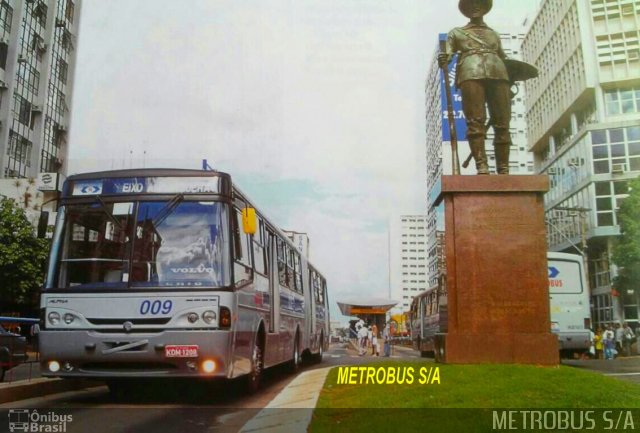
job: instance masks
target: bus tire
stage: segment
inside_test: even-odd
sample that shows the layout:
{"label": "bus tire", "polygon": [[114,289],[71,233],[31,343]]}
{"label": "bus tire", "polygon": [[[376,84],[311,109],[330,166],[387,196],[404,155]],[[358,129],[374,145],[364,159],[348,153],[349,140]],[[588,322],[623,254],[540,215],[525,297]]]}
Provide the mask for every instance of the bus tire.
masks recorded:
{"label": "bus tire", "polygon": [[324,343],[324,338],[323,333],[321,333],[319,343],[319,348],[318,353],[314,355],[314,361],[317,363],[321,363],[323,359],[324,351],[324,347],[323,349]]}
{"label": "bus tire", "polygon": [[260,341],[260,335],[259,333],[255,340],[251,360],[251,371],[247,377],[247,391],[251,394],[255,393],[259,390],[261,385],[264,367],[264,356]]}
{"label": "bus tire", "polygon": [[435,336],[434,353],[434,358],[437,363],[446,363],[446,356],[445,337],[441,335]]}
{"label": "bus tire", "polygon": [[300,350],[299,340],[299,333],[297,329],[294,340],[294,344],[293,357],[291,361],[291,372],[294,373],[299,372],[302,361]]}

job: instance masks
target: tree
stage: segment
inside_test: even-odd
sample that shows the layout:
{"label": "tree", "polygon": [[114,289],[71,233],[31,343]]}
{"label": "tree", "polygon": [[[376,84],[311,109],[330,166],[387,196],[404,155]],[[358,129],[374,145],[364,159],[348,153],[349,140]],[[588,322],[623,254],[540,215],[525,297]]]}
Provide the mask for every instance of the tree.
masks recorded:
{"label": "tree", "polygon": [[619,268],[619,273],[614,283],[616,288],[619,292],[624,293],[628,290],[640,289],[640,178],[637,178],[629,183],[630,192],[628,197],[623,200],[618,211],[617,216],[621,231],[621,235],[613,251],[613,261]]}
{"label": "tree", "polygon": [[23,209],[12,199],[2,199],[0,203],[0,304],[5,308],[29,307],[35,309],[37,301],[37,294],[43,282],[49,246],[49,241],[45,239],[38,239],[35,234],[34,228],[28,220]]}

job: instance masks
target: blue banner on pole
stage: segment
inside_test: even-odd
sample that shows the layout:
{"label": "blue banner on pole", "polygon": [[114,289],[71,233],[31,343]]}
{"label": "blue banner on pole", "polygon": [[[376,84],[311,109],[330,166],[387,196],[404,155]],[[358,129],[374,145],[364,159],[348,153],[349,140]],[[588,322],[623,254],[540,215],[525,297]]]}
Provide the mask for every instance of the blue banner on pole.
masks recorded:
{"label": "blue banner on pole", "polygon": [[[464,116],[462,105],[462,98],[461,91],[455,87],[455,80],[458,56],[456,55],[448,66],[448,75],[452,96],[452,100],[457,138],[460,142],[466,139],[467,129],[466,120]],[[443,141],[451,141],[448,117],[447,104],[445,90],[444,74],[440,73],[440,80],[442,115],[442,123]],[[447,41],[447,34],[441,32],[438,38],[442,41]]]}

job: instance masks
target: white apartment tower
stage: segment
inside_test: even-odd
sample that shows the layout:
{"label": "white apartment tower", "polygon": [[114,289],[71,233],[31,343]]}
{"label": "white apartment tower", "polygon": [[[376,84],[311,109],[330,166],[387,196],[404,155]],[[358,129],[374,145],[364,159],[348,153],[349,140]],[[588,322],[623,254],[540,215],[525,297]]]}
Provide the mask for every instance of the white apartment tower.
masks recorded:
{"label": "white apartment tower", "polygon": [[[627,181],[640,175],[640,0],[544,0],[523,42],[523,59],[539,68],[541,77],[526,83],[527,105],[526,121],[529,127],[528,148],[535,154],[535,171],[550,176],[551,188],[545,199],[549,250],[572,252],[586,250],[588,257],[592,306],[592,320],[597,325],[625,319],[637,327],[640,311],[640,291],[612,296],[611,280],[617,273],[610,260],[613,241],[620,233],[616,215],[620,202],[628,194]],[[587,239],[588,248],[583,248],[582,239]]]}
{"label": "white apartment tower", "polygon": [[427,231],[427,215],[404,215],[392,220],[390,231],[391,284],[392,290],[391,298],[401,302],[394,308],[405,312],[409,311],[412,299],[428,288]]}
{"label": "white apartment tower", "polygon": [[[426,145],[427,189],[429,193],[429,206],[433,203],[440,191],[440,176],[452,174],[451,151],[446,108],[444,97],[443,82],[437,60],[438,48],[434,53],[426,82]],[[534,174],[533,156],[527,149],[527,127],[525,119],[525,87],[520,85],[519,90],[512,102],[512,117],[510,128],[512,142],[509,165],[511,174]],[[443,247],[443,238],[438,239],[438,233],[444,231],[443,204],[438,208],[429,209],[428,218],[428,250],[429,287],[437,284],[439,275],[443,272],[442,263],[438,258]],[[449,77],[454,95],[454,110],[456,114],[456,129],[458,133],[458,147],[461,164],[469,154],[469,147],[466,138],[466,125],[462,111],[460,94],[454,87],[453,80],[456,65],[454,60],[451,66],[452,70]],[[524,36],[524,29],[500,34],[502,46],[507,57],[521,60],[521,46]],[[486,151],[491,172],[495,174],[495,157],[492,143],[493,137],[493,129],[489,129],[487,136]],[[461,168],[462,175],[475,175],[476,169],[472,159],[467,169]],[[439,40],[446,40],[446,34],[439,34]]]}
{"label": "white apartment tower", "polygon": [[67,152],[67,133],[69,124],[81,0],[0,0],[0,178],[35,178],[40,173],[58,173],[64,171]]}

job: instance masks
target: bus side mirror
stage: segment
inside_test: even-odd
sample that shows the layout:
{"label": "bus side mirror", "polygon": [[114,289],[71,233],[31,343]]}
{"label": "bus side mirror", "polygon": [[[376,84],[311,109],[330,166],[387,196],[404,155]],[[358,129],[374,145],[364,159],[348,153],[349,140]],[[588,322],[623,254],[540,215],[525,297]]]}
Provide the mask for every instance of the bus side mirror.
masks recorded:
{"label": "bus side mirror", "polygon": [[49,212],[47,211],[42,211],[40,214],[38,222],[37,231],[37,238],[42,239],[46,237],[47,229],[48,228]]}
{"label": "bus side mirror", "polygon": [[242,213],[243,229],[246,234],[252,235],[256,233],[257,225],[257,221],[256,212],[254,208],[243,208]]}

